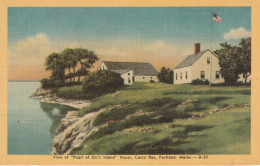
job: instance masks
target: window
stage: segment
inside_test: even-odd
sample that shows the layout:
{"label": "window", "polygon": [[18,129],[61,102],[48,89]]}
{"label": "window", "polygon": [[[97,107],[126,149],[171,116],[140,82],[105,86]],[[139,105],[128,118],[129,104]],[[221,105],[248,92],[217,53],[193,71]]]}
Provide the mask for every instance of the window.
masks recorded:
{"label": "window", "polygon": [[129,77],[128,79],[128,83],[131,83],[131,79]]}
{"label": "window", "polygon": [[205,79],[205,71],[201,71],[201,79]]}
{"label": "window", "polygon": [[216,79],[219,79],[220,77],[220,72],[218,71],[216,71]]}
{"label": "window", "polygon": [[243,74],[243,78],[245,78],[246,74],[244,72]]}
{"label": "window", "polygon": [[152,79],[153,79],[153,77],[149,77]]}
{"label": "window", "polygon": [[180,79],[182,79],[182,71],[180,74]]}
{"label": "window", "polygon": [[188,75],[186,71],[186,80],[188,77]]}
{"label": "window", "polygon": [[210,64],[210,58],[207,58],[207,64]]}
{"label": "window", "polygon": [[128,76],[130,76],[130,73],[128,73]]}
{"label": "window", "polygon": [[176,74],[176,81],[177,79],[177,72]]}
{"label": "window", "polygon": [[145,77],[142,78],[145,79]]}
{"label": "window", "polygon": [[103,65],[103,69],[104,71],[104,67]]}

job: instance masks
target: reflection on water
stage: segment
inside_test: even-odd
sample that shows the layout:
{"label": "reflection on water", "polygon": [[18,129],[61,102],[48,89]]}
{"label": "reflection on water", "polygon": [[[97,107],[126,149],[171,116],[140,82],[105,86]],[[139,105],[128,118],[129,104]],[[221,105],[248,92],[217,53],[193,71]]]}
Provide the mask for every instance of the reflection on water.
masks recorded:
{"label": "reflection on water", "polygon": [[47,154],[51,154],[52,142],[52,137],[56,134],[55,130],[58,126],[61,119],[66,115],[67,111],[74,110],[73,108],[66,106],[55,104],[44,103],[40,103],[39,99],[33,99],[28,97],[40,86],[40,82],[8,82],[8,155],[17,154],[40,155]]}
{"label": "reflection on water", "polygon": [[51,120],[52,118],[52,122],[51,126],[49,130],[52,138],[57,134],[56,131],[56,129],[59,125],[60,120],[64,117],[65,117],[68,111],[70,111],[77,110],[77,109],[70,107],[62,105],[57,104],[43,103],[41,101],[40,106],[42,109]]}

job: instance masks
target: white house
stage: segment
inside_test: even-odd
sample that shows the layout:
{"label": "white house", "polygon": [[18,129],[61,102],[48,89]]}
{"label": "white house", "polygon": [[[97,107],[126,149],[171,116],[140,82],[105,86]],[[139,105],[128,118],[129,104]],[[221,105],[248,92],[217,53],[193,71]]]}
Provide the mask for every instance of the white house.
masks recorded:
{"label": "white house", "polygon": [[[243,82],[244,84],[245,80],[245,75],[244,74],[240,74],[239,77],[240,78],[236,81],[241,82]],[[251,82],[251,75],[248,76],[246,82],[247,80],[247,84],[250,80]],[[248,74],[249,74],[249,73],[248,72]]]}
{"label": "white house", "polygon": [[124,84],[127,85],[132,85],[135,81],[138,82],[148,82],[152,81],[157,82],[158,80],[158,76],[157,78],[158,72],[150,63],[130,62],[117,62],[107,61],[103,61],[100,65],[98,69],[99,70],[106,70],[115,71],[113,72],[119,73],[124,80]]}
{"label": "white house", "polygon": [[220,71],[219,61],[217,55],[212,52],[209,50],[200,51],[200,43],[197,43],[194,45],[195,49],[194,54],[191,55],[184,59],[178,66],[174,68],[174,84],[192,83],[191,82],[192,80],[197,79],[206,80],[206,79],[210,81],[211,79],[211,83],[220,83],[224,82],[224,78],[221,76]]}

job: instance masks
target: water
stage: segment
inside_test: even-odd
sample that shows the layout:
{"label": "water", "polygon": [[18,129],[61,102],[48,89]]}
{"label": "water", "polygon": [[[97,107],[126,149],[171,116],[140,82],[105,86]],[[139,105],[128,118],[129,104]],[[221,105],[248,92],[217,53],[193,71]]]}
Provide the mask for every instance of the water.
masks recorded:
{"label": "water", "polygon": [[69,110],[75,110],[70,107],[59,105],[58,104],[40,103],[38,99],[33,99],[28,97],[40,86],[40,82],[8,82],[8,154],[11,155],[23,155],[38,155],[51,154],[52,142],[52,137],[56,134],[55,130],[60,122],[60,119],[64,117]]}

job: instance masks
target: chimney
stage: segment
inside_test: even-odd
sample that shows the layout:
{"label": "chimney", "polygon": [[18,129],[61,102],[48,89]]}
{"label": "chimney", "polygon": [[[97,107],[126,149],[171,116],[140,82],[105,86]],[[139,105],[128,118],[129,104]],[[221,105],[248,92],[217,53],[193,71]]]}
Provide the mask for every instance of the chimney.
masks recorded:
{"label": "chimney", "polygon": [[195,43],[194,46],[194,54],[196,54],[200,52],[200,43]]}

